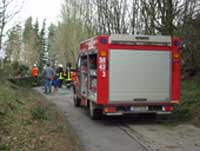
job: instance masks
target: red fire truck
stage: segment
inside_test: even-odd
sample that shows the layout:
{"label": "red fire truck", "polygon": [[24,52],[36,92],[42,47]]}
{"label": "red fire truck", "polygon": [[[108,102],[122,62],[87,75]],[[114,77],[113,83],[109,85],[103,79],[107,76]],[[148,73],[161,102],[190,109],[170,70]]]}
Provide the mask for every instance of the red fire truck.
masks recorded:
{"label": "red fire truck", "polygon": [[76,75],[74,81],[74,105],[77,107],[81,105],[89,108],[91,119],[98,119],[102,114],[107,115],[119,115],[141,113],[170,114],[173,110],[174,106],[179,103],[180,97],[180,53],[181,43],[179,38],[172,38],[168,36],[155,36],[139,35],[135,36],[131,35],[102,35],[91,38],[85,41],[81,42],[77,66]]}

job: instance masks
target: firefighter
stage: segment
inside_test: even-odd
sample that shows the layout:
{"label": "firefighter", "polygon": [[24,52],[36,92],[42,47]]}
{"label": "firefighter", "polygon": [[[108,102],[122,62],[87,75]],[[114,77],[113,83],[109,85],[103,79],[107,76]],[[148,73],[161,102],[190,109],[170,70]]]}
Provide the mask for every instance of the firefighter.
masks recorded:
{"label": "firefighter", "polygon": [[32,78],[33,80],[32,85],[35,86],[37,85],[38,71],[37,65],[35,64],[34,63],[32,70]]}
{"label": "firefighter", "polygon": [[59,88],[62,88],[62,86],[64,78],[64,74],[63,65],[61,64],[59,64],[57,69],[56,74],[58,78],[59,82]]}
{"label": "firefighter", "polygon": [[66,68],[67,66],[66,71],[66,80],[67,88],[69,88],[70,87],[72,83],[72,79],[71,68],[71,63],[67,63]]}

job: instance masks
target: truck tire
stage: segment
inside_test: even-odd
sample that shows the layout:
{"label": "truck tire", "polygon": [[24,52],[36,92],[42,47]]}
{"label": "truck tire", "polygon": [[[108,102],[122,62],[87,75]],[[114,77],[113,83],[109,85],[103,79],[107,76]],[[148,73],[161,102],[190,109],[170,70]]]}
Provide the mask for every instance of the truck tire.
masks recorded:
{"label": "truck tire", "polygon": [[75,108],[76,107],[80,107],[81,101],[81,99],[77,96],[75,92],[74,91],[73,99]]}
{"label": "truck tire", "polygon": [[95,106],[93,102],[89,101],[89,108],[90,118],[93,120],[99,120],[101,117],[102,113],[101,109],[95,108]]}

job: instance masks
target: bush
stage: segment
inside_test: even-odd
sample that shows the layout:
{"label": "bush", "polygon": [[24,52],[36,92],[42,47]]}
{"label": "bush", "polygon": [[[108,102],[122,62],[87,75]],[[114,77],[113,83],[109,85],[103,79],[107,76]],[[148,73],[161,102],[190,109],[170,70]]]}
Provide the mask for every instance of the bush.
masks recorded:
{"label": "bush", "polygon": [[181,120],[192,120],[193,123],[199,125],[200,119],[200,85],[200,81],[199,77],[194,77],[191,79],[182,81],[181,86],[181,100],[180,105],[176,107],[175,113],[178,119]]}
{"label": "bush", "polygon": [[43,106],[36,106],[36,107],[32,109],[31,114],[33,118],[33,119],[44,120],[48,120],[48,116],[47,111]]}
{"label": "bush", "polygon": [[7,144],[3,144],[1,145],[0,146],[0,151],[10,151],[11,149],[9,145]]}

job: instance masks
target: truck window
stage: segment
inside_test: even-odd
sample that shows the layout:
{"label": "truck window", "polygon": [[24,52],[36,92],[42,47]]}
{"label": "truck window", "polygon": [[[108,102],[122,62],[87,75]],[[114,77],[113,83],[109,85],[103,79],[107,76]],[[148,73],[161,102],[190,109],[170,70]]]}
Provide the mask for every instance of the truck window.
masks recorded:
{"label": "truck window", "polygon": [[93,100],[96,100],[97,82],[97,54],[93,54],[89,55],[89,96],[93,98]]}
{"label": "truck window", "polygon": [[89,56],[89,69],[93,69],[96,70],[97,68],[97,54],[93,54]]}
{"label": "truck window", "polygon": [[81,88],[81,94],[86,97],[88,92],[88,61],[87,56],[81,56],[80,59],[80,70],[81,76],[80,74]]}
{"label": "truck window", "polygon": [[80,64],[81,68],[81,71],[86,72],[88,71],[87,56],[81,56]]}
{"label": "truck window", "polygon": [[81,58],[79,55],[77,62],[77,67],[76,65],[77,70],[80,70],[81,61],[80,57]]}

